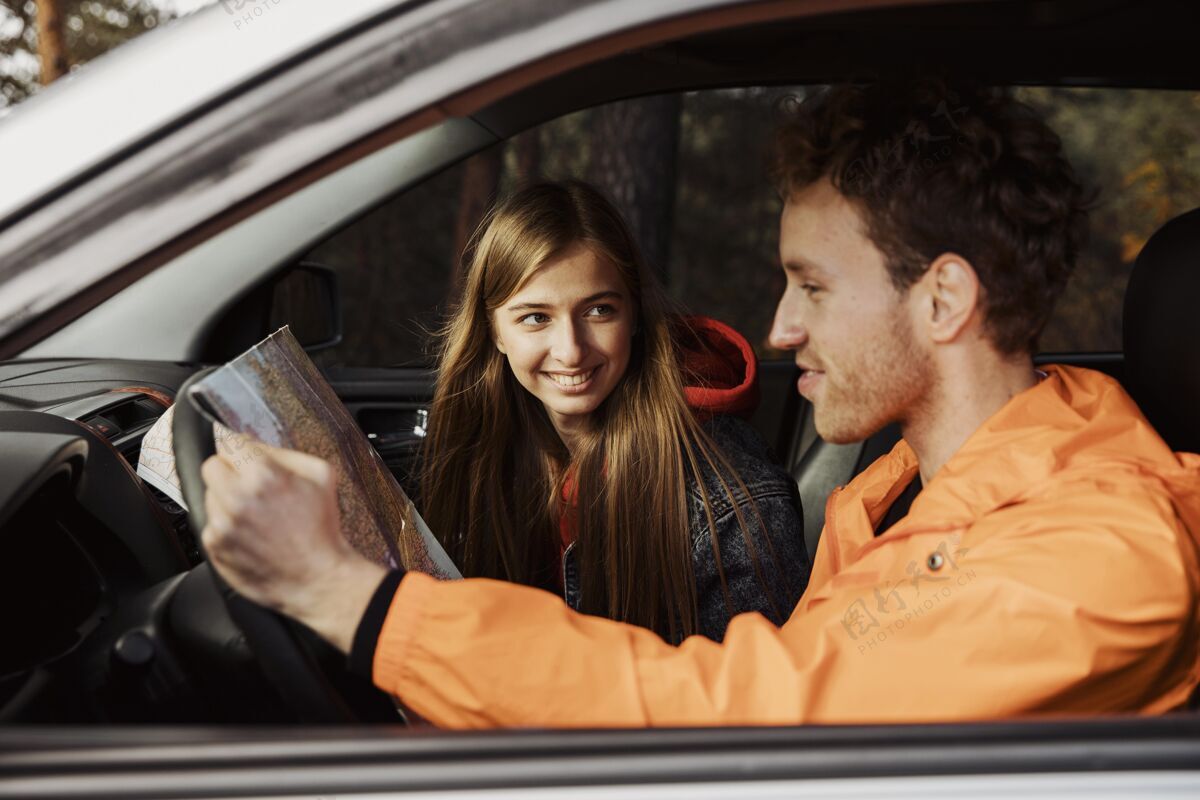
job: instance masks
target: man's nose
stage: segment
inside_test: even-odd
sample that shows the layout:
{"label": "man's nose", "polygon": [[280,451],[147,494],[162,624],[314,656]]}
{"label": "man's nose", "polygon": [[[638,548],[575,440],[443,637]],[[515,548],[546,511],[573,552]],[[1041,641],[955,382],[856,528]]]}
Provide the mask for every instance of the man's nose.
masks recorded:
{"label": "man's nose", "polygon": [[574,321],[568,321],[558,326],[554,332],[551,348],[551,356],[558,362],[566,366],[576,366],[582,361],[587,349],[586,337]]}
{"label": "man's nose", "polygon": [[799,305],[793,289],[786,289],[778,303],[768,341],[771,347],[780,350],[797,350],[807,342],[807,332]]}

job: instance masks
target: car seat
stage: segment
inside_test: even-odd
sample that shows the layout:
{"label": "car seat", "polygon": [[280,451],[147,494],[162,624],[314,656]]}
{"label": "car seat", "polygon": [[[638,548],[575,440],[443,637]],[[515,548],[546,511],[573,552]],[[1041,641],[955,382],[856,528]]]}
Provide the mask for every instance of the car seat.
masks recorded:
{"label": "car seat", "polygon": [[[811,404],[803,402],[800,421],[793,436],[787,462],[791,475],[797,483],[803,514],[805,544],[810,559],[814,559],[824,523],[826,500],[834,489],[845,484],[874,461],[891,450],[900,438],[899,426],[893,424],[862,441],[850,444],[832,444],[820,438],[816,433],[813,421]],[[789,386],[795,387],[794,379]]]}
{"label": "car seat", "polygon": [[[1125,296],[1123,337],[1127,388],[1151,423],[1173,450],[1200,453],[1200,336],[1196,305],[1200,298],[1200,209],[1194,209],[1167,222],[1146,243],[1135,262]],[[1200,690],[1199,686],[1186,705],[1193,712],[1200,708]]]}
{"label": "car seat", "polygon": [[1135,262],[1125,295],[1123,337],[1127,389],[1160,435],[1176,451],[1200,452],[1200,307],[1200,208],[1179,216],[1166,223],[1147,242]]}

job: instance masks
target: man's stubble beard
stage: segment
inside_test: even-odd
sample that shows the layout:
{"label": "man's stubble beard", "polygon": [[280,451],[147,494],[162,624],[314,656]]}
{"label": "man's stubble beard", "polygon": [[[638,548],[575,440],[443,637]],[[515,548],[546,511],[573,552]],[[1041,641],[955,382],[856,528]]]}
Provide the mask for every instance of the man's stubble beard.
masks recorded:
{"label": "man's stubble beard", "polygon": [[931,389],[933,369],[929,356],[921,352],[903,304],[898,301],[893,313],[881,318],[883,323],[874,327],[874,335],[860,338],[860,348],[842,356],[834,381],[826,372],[824,391],[814,417],[817,432],[826,441],[838,444],[858,442],[874,434],[892,422],[904,422]]}

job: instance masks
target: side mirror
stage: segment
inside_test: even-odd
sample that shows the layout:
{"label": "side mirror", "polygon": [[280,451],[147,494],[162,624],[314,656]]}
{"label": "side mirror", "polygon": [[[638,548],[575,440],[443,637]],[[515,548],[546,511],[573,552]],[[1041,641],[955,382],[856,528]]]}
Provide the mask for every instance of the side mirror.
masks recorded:
{"label": "side mirror", "polygon": [[308,353],[338,345],[343,339],[343,320],[336,272],[331,268],[312,262],[301,262],[274,283],[271,292],[269,320],[271,331],[288,324],[296,339]]}

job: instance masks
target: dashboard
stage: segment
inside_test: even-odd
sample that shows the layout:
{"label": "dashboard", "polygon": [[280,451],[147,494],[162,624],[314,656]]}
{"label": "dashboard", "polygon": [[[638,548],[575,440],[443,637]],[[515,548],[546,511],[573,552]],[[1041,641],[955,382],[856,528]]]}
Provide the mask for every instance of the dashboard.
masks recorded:
{"label": "dashboard", "polygon": [[[0,723],[276,723],[303,720],[303,713],[284,699],[279,680],[255,658],[191,532],[185,510],[135,473],[143,439],[200,364],[135,360],[52,359],[0,363],[0,597],[6,640],[0,659]],[[412,431],[413,403],[378,398],[428,394],[428,376],[398,381],[346,382],[346,402],[395,475],[406,475],[415,440],[392,431],[398,425]],[[302,626],[290,625],[290,634],[339,694],[355,703],[358,719],[395,722],[395,705],[379,702],[377,689],[345,671],[343,656]]]}
{"label": "dashboard", "polygon": [[[0,580],[6,640],[0,659],[0,722],[121,720],[174,719],[200,713],[185,664],[206,648],[237,656],[238,632],[229,628],[210,600],[172,609],[171,600],[190,584],[200,584],[201,556],[183,509],[139,478],[135,471],[143,436],[171,403],[178,387],[195,369],[194,365],[141,362],[11,362],[0,366]],[[189,642],[186,658],[179,647],[181,637]]]}

